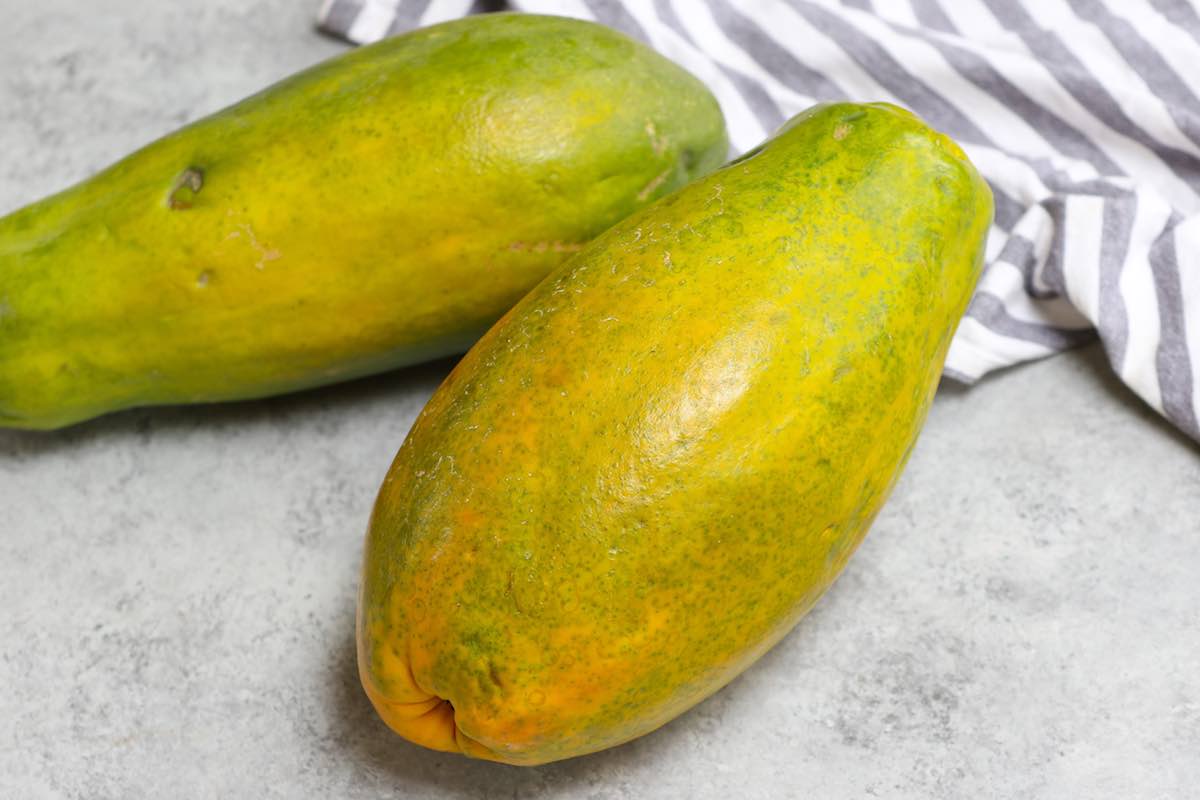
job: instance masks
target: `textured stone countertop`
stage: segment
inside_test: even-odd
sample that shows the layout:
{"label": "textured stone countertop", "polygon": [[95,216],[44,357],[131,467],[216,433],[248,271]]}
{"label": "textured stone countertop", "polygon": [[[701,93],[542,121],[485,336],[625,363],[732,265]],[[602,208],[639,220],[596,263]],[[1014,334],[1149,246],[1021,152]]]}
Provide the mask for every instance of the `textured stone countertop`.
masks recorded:
{"label": "textured stone countertop", "polygon": [[[785,641],[727,689],[660,731],[616,750],[542,768],[518,769],[420,750],[387,732],[356,684],[351,632],[362,538],[374,492],[417,411],[450,367],[446,362],[266,402],[122,413],[55,434],[0,433],[0,798],[775,798],[1184,798],[1200,792],[1200,454],[1111,377],[1099,350],[1093,347],[995,376],[972,390],[944,386],[905,477],[843,578]],[[6,212],[87,175],[148,140],[344,48],[312,32],[312,0],[144,2],[136,0],[0,0],[0,212]]]}

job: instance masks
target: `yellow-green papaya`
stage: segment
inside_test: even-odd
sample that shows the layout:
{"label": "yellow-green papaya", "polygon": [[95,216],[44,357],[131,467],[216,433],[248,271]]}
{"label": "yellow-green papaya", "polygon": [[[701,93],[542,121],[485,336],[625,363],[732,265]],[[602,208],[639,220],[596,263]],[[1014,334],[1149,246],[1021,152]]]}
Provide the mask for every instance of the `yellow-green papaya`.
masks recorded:
{"label": "yellow-green papaya", "polygon": [[723,162],[728,146],[719,105],[701,83],[679,67],[622,34],[592,23],[548,16],[503,14],[478,16],[430,27],[336,57],[161,139],[72,188],[0,219],[0,427],[53,428],[130,406],[257,397],[342,380],[463,350],[551,269],[616,221]]}
{"label": "yellow-green papaya", "polygon": [[723,686],[781,638],[836,578],[887,496],[923,423],[950,340],[980,272],[993,207],[990,191],[959,147],[906,111],[886,104],[832,104],[807,110],[758,150],[618,223],[551,274],[471,348],[419,415],[380,489],[367,536],[357,631],[360,678],[379,715],[402,736],[428,747],[516,764],[537,764],[600,750],[654,730]]}

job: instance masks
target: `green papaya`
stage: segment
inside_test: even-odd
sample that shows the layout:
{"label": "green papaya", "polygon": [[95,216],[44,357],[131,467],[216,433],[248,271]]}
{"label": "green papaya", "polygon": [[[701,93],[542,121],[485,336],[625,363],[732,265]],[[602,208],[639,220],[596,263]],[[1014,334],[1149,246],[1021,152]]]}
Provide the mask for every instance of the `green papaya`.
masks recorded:
{"label": "green papaya", "polygon": [[763,147],[628,218],[589,244],[531,292],[469,351],[419,415],[382,484],[367,535],[357,630],[360,678],[379,715],[401,735],[428,747],[516,764],[538,764],[610,747],[657,728],[723,686],[783,637],[839,574],[894,484],[926,415],[951,338],[980,272],[993,207],[990,191],[959,147],[906,111],[886,104],[832,104],[805,111]]}
{"label": "green papaya", "polygon": [[0,426],[50,429],[130,406],[227,400],[267,395],[338,381],[463,350],[528,290],[587,241],[630,213],[722,163],[729,147],[719,106],[702,84],[679,67],[622,34],[593,23],[547,16],[493,13],[429,27],[336,57],[161,139],[71,189],[0,218]]}

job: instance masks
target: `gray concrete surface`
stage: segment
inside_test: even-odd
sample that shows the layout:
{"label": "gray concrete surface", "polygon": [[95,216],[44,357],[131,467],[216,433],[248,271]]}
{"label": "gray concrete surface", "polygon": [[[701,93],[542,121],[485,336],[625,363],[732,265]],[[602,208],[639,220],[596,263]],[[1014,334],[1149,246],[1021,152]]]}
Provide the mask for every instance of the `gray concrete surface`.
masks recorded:
{"label": "gray concrete surface", "polygon": [[[616,751],[524,771],[425,751],[394,737],[374,718],[353,674],[352,621],[361,538],[376,485],[419,408],[449,368],[446,362],[288,398],[218,407],[134,411],[53,434],[0,433],[0,798],[684,798],[1186,798],[1200,795],[1200,461],[1197,448],[1167,427],[1110,377],[1098,350],[1092,348],[996,376],[973,390],[944,388],[902,484],[843,578],[790,637],[726,690],[662,730]],[[135,146],[342,48],[312,32],[310,1],[189,0],[184,2],[1,0],[0,31],[0,211],[7,211],[85,176]]]}

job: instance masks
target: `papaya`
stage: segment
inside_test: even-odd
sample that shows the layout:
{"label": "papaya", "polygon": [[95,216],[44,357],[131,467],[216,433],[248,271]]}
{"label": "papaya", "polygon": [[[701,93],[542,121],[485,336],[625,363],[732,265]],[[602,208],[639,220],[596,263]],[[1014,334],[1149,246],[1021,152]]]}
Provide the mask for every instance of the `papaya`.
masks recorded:
{"label": "papaya", "polygon": [[723,118],[711,93],[686,71],[622,34],[594,23],[548,16],[493,13],[433,26],[335,57],[152,143],[84,182],[0,219],[0,426],[52,429],[125,407],[245,399],[306,388],[461,352],[552,269],[613,223],[725,161],[728,147]]}
{"label": "papaya", "polygon": [[799,115],[759,149],[620,222],[558,268],[497,323],[462,359],[416,419],[380,489],[367,534],[357,625],[359,672],[367,695],[386,724],[418,745],[520,765],[539,764],[607,748],[654,730],[725,685],[784,636],[837,577],[887,497],[924,421],[950,341],[980,272],[993,207],[990,191],[959,147],[910,113],[887,103],[819,105]]}

